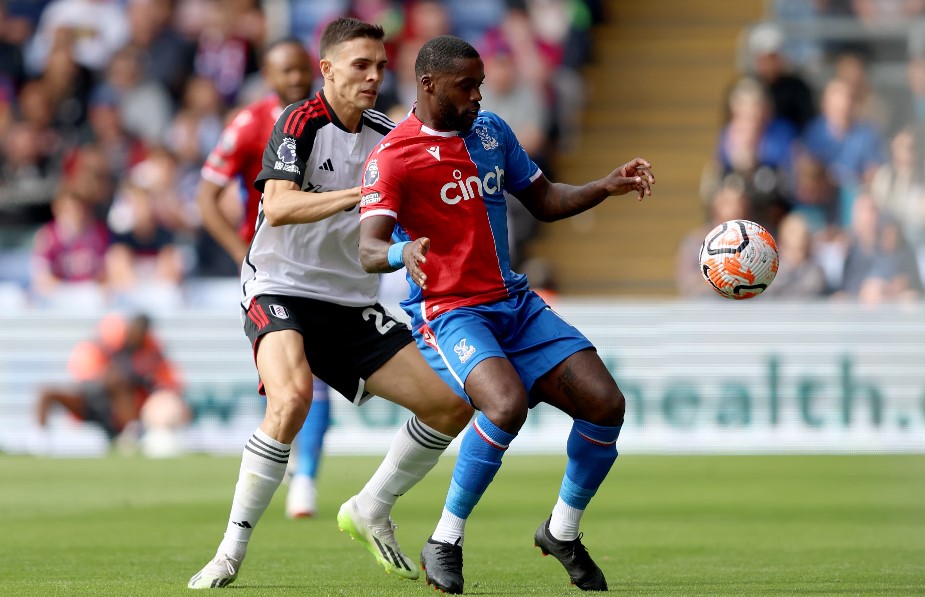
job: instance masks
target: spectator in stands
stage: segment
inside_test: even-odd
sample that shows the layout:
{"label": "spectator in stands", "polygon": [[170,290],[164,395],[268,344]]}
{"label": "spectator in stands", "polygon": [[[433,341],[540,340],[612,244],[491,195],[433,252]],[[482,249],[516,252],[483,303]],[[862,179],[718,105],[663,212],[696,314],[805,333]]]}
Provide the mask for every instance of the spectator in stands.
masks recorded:
{"label": "spectator in stands", "polygon": [[[894,127],[895,131],[905,125],[912,125],[920,147],[925,147],[925,54],[911,56],[906,69],[906,78],[908,85],[908,92],[900,98],[896,107],[896,122],[900,125]],[[925,34],[925,26],[921,30]]]}
{"label": "spectator in stands", "polygon": [[788,64],[782,53],[785,37],[779,26],[773,23],[763,23],[750,30],[747,43],[749,64],[747,70],[755,75],[765,86],[771,99],[774,114],[778,117],[790,122],[800,133],[816,114],[811,88],[807,82]]}
{"label": "spectator in stands", "polygon": [[18,111],[20,119],[31,128],[38,144],[43,159],[48,160],[56,165],[64,150],[63,140],[60,132],[55,126],[55,111],[51,94],[49,89],[42,80],[34,80],[27,83],[21,88],[18,98]]}
{"label": "spectator in stands", "polygon": [[875,172],[871,185],[871,193],[881,210],[899,222],[905,237],[915,247],[925,247],[925,176],[923,170],[922,154],[918,146],[913,127],[909,126],[897,133],[891,141],[891,159]]}
{"label": "spectator in stands", "polygon": [[[125,182],[111,214],[119,213],[120,219],[110,218],[110,226],[113,231],[112,244],[107,254],[107,278],[113,291],[128,297],[129,301],[142,300],[142,294],[162,293],[166,300],[175,300],[174,294],[183,276],[183,263],[172,232],[157,220],[153,196],[149,190],[131,182]],[[120,209],[124,201],[125,210]]]}
{"label": "spectator in stands", "polygon": [[164,88],[177,103],[181,99],[185,82],[191,74],[195,52],[195,45],[179,33],[172,23],[175,0],[128,0],[127,5],[127,16],[129,24],[129,42],[138,53],[142,80],[156,82]]}
{"label": "spectator in stands", "polygon": [[66,157],[64,166],[63,173],[74,192],[91,205],[96,216],[105,219],[108,213],[113,197],[116,175],[102,147],[97,144],[91,143],[79,146]]}
{"label": "spectator in stands", "polygon": [[851,212],[851,206],[859,186],[870,182],[874,172],[884,161],[880,133],[872,123],[858,119],[857,102],[850,86],[841,79],[833,78],[828,82],[823,93],[821,114],[805,129],[803,141],[806,150],[826,167],[839,186],[842,216]]}
{"label": "spectator in stands", "polygon": [[792,181],[792,188],[789,192],[790,209],[801,214],[813,232],[818,233],[828,228],[840,226],[843,220],[840,214],[839,194],[837,184],[823,163],[805,151],[797,151],[795,158]]}
{"label": "spectator in stands", "polygon": [[25,79],[24,61],[21,49],[14,36],[10,35],[13,23],[6,12],[4,3],[0,3],[0,84],[11,87],[13,90],[18,89]]}
{"label": "spectator in stands", "polygon": [[891,123],[892,109],[885,97],[876,89],[872,86],[869,76],[869,68],[867,62],[863,56],[857,52],[847,51],[836,56],[834,63],[834,76],[847,83],[853,95],[858,120],[871,123],[880,131],[887,131]]}
{"label": "spectator in stands", "polygon": [[866,304],[915,300],[921,296],[922,285],[915,256],[903,237],[898,222],[881,214],[873,198],[866,192],[862,192],[857,197],[852,209],[852,219],[849,243],[847,248],[841,285],[834,297],[838,299],[855,299]]}
{"label": "spectator in stands", "polygon": [[813,245],[811,231],[805,219],[799,213],[791,213],[784,217],[779,226],[776,239],[778,244],[780,260],[778,272],[773,282],[764,294],[781,299],[812,299],[822,297],[827,293],[827,281],[824,269],[813,259]]}
{"label": "spectator in stands", "polygon": [[[181,396],[182,386],[177,369],[166,357],[159,343],[150,329],[150,319],[144,315],[138,315],[127,321],[121,316],[113,314],[105,317],[99,322],[97,338],[80,342],[73,350],[67,367],[76,383],[71,387],[42,389],[38,400],[36,416],[40,427],[46,428],[53,408],[61,406],[78,419],[99,426],[112,443],[121,434],[126,433],[129,440],[135,440],[141,431],[139,422],[147,401],[156,397],[160,411],[155,420],[171,425],[189,420],[189,411]],[[172,416],[165,416],[166,409],[172,410]]]}
{"label": "spectator in stands", "polygon": [[706,236],[712,229],[726,221],[736,219],[751,219],[751,204],[744,187],[736,178],[732,178],[719,185],[709,204],[709,218],[707,222],[684,237],[678,249],[676,263],[675,278],[679,295],[685,298],[719,298],[714,290],[703,278],[698,265],[700,248]]}
{"label": "spectator in stands", "polygon": [[105,78],[99,92],[111,94],[117,103],[122,126],[127,132],[145,142],[149,147],[160,142],[172,116],[173,102],[168,92],[158,81],[143,79],[140,53],[134,46],[125,46],[113,55],[105,71]]}
{"label": "spectator in stands", "polygon": [[773,232],[783,213],[782,189],[791,172],[794,148],[797,134],[792,125],[783,119],[775,118],[764,88],[756,79],[744,78],[737,82],[730,92],[728,101],[730,118],[719,137],[716,155],[718,172],[714,175],[721,179],[734,174],[744,181],[746,191],[751,199],[753,217]]}
{"label": "spectator in stands", "polygon": [[198,179],[198,171],[212,147],[217,143],[222,129],[222,98],[214,81],[206,77],[196,75],[188,81],[185,89],[181,108],[175,116],[166,133],[165,143],[177,156],[182,167],[196,171]]}
{"label": "spectator in stands", "polygon": [[38,224],[48,221],[50,214],[50,205],[58,180],[55,164],[47,154],[42,144],[42,137],[39,131],[26,122],[16,122],[9,126],[2,141],[2,156],[0,156],[0,178],[3,182],[4,194],[0,207],[5,213],[5,218],[13,219],[20,224]]}
{"label": "spectator in stands", "polygon": [[76,62],[94,72],[100,72],[107,64],[111,55],[127,42],[129,35],[128,23],[121,3],[117,0],[54,0],[43,11],[34,36],[27,50],[27,65],[32,75],[44,71],[47,59],[53,48],[59,44],[72,45]]}
{"label": "spectator in stands", "polygon": [[75,295],[75,290],[79,287],[81,296],[95,297],[98,305],[102,304],[106,253],[109,246],[109,232],[104,223],[94,217],[92,207],[65,184],[59,190],[52,204],[53,220],[39,228],[34,239],[30,266],[32,292],[39,305],[52,304],[63,304]]}
{"label": "spectator in stands", "polygon": [[143,160],[148,150],[142,141],[124,129],[119,111],[119,100],[113,92],[103,87],[97,87],[91,98],[88,119],[90,127],[89,141],[102,151],[110,171],[115,175],[121,175]]}
{"label": "spectator in stands", "polygon": [[195,74],[211,80],[227,107],[232,105],[236,99],[238,91],[247,77],[260,69],[256,49],[263,46],[264,25],[262,13],[253,1],[230,3],[223,3],[218,0],[213,0],[207,3],[208,8],[205,25],[198,39],[195,60]]}
{"label": "spectator in stands", "polygon": [[93,85],[93,74],[86,68],[75,62],[71,47],[61,46],[52,50],[46,62],[45,70],[40,79],[42,84],[49,96],[53,111],[53,125],[63,139],[66,146],[71,146],[77,142],[82,128],[86,122],[90,95]]}

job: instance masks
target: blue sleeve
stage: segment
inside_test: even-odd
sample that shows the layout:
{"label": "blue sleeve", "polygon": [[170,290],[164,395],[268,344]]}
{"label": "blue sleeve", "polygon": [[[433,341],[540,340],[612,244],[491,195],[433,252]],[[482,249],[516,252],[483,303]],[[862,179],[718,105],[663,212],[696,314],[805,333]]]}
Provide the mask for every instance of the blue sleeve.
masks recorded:
{"label": "blue sleeve", "polygon": [[509,125],[502,119],[496,115],[492,114],[493,120],[502,139],[505,155],[504,187],[508,192],[515,193],[529,186],[536,177],[539,168],[523,149]]}

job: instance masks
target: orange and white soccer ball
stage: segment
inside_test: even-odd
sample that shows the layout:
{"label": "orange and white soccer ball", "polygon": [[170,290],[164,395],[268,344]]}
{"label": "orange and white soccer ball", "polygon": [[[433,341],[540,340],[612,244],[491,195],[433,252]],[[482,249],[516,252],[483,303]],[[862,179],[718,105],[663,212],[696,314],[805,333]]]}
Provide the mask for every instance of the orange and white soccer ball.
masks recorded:
{"label": "orange and white soccer ball", "polygon": [[777,274],[779,263],[778,249],[774,238],[765,228],[754,222],[746,220],[731,220],[721,224],[708,233],[701,247],[699,257],[701,272],[705,280],[723,297],[739,300],[751,298],[760,294],[769,287]]}

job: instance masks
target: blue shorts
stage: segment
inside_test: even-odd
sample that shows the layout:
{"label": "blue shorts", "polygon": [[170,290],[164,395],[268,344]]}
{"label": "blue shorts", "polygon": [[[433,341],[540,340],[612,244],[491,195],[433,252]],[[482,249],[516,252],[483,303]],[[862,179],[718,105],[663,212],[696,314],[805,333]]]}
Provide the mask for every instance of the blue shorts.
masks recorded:
{"label": "blue shorts", "polygon": [[[528,395],[537,379],[576,352],[593,347],[590,341],[574,327],[561,318],[534,291],[526,291],[504,300],[488,304],[457,308],[443,314],[414,331],[416,343],[429,364],[457,394],[471,402],[464,390],[465,380],[474,367],[488,357],[502,357],[510,361],[524,384]],[[530,408],[536,404],[531,397]]]}

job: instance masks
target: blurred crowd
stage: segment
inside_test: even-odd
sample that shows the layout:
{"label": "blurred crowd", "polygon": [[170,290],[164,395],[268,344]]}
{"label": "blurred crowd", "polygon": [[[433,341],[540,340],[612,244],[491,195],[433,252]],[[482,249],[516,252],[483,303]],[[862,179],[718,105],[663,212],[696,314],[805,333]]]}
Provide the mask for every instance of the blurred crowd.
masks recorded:
{"label": "blurred crowd", "polygon": [[[480,50],[486,65],[484,103],[507,120],[528,152],[548,172],[556,149],[568,142],[583,100],[583,86],[577,70],[589,59],[589,28],[602,18],[597,0],[0,0],[0,299],[7,305],[138,308],[155,311],[189,304],[189,285],[195,281],[236,278],[240,269],[202,228],[195,198],[202,164],[236,110],[270,93],[259,72],[263,51],[271,42],[292,36],[303,43],[317,64],[317,41],[325,24],[345,14],[384,26],[390,67],[376,108],[399,120],[409,111],[415,94],[413,61],[422,42],[447,32],[464,37]],[[525,212],[512,211],[514,257],[535,226]],[[239,181],[223,203],[230,218],[243,217],[243,186],[253,181]]]}
{"label": "blurred crowd", "polygon": [[[694,297],[713,293],[692,267],[706,232],[723,221],[738,218],[752,219],[768,228],[778,241],[781,257],[779,275],[766,294],[795,299],[857,300],[869,304],[918,300],[922,297],[925,259],[925,30],[915,23],[925,23],[925,0],[820,0],[803,2],[776,0],[776,19],[751,27],[744,40],[741,77],[731,85],[724,108],[724,124],[718,136],[713,157],[704,172],[702,190],[709,221],[683,241],[678,254],[677,282],[681,296]],[[787,36],[788,22],[806,25],[810,18],[828,36]]]}

